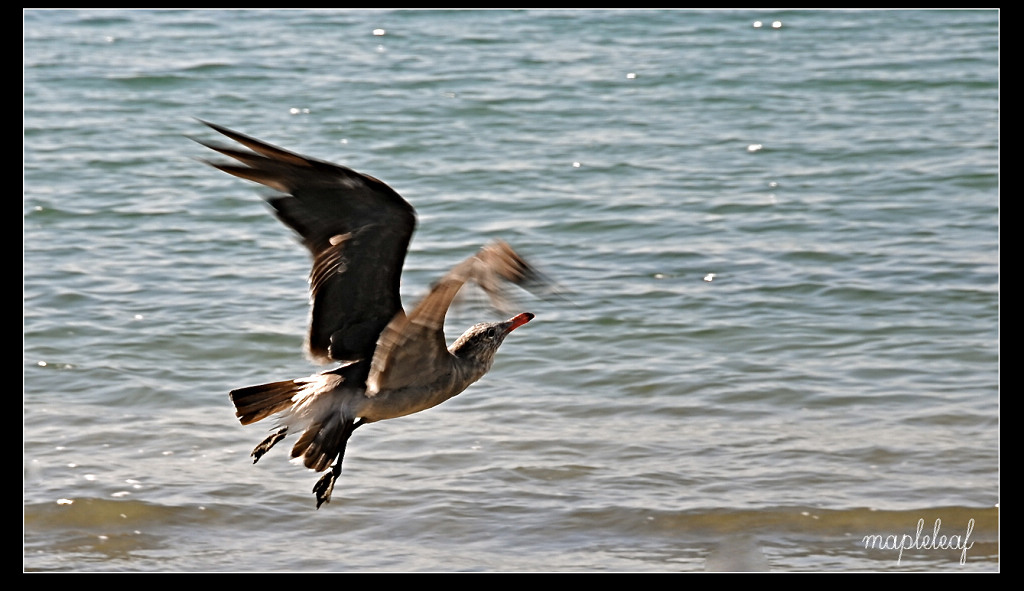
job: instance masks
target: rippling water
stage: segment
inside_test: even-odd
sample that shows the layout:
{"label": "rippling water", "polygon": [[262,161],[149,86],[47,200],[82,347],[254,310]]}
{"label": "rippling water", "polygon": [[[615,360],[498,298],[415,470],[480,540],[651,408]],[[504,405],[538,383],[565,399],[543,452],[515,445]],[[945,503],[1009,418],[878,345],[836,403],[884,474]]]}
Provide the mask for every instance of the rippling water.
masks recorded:
{"label": "rippling water", "polygon": [[[999,570],[999,13],[995,11],[29,11],[24,13],[24,569],[36,571],[961,571]],[[310,490],[317,478],[275,450],[254,467],[247,456],[267,428],[238,426],[226,392],[235,387],[312,373],[300,350],[305,329],[307,255],[260,201],[261,189],[200,164],[206,150],[186,137],[214,138],[194,117],[213,121],[299,152],[345,164],[383,179],[417,206],[420,218],[402,285],[408,303],[453,264],[494,236],[506,239],[558,281],[566,299],[552,302],[523,295],[520,306],[538,317],[507,340],[490,375],[464,393],[431,411],[362,429],[353,437],[333,502],[316,512]],[[470,304],[448,317],[452,337],[485,313]]]}

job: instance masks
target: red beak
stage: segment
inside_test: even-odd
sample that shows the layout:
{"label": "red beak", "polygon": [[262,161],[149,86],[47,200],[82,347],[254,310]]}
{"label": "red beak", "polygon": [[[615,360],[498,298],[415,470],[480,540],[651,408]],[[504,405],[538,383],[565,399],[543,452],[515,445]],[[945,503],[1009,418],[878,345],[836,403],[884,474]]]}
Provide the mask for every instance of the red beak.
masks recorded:
{"label": "red beak", "polygon": [[511,325],[508,330],[510,332],[516,328],[525,324],[534,318],[534,314],[530,313],[522,313],[510,319]]}

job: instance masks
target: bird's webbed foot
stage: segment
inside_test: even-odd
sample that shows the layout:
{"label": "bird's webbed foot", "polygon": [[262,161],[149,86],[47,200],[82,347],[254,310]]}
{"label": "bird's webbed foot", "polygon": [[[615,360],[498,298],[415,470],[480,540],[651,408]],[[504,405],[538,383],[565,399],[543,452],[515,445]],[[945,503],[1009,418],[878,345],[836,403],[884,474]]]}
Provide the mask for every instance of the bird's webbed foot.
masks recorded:
{"label": "bird's webbed foot", "polygon": [[330,501],[335,483],[340,476],[342,469],[342,463],[344,458],[348,440],[354,430],[364,424],[366,420],[360,419],[353,423],[348,423],[337,451],[337,459],[335,463],[327,473],[323,475],[320,479],[314,486],[312,491],[315,495],[317,500],[316,508],[319,509],[322,504]]}
{"label": "bird's webbed foot", "polygon": [[339,458],[335,465],[331,469],[330,471],[323,475],[313,488],[313,492],[317,498],[316,508],[319,509],[322,504],[330,501],[335,483],[341,472],[341,459]]}
{"label": "bird's webbed foot", "polygon": [[274,445],[285,437],[287,433],[287,427],[283,427],[276,432],[270,435],[254,448],[251,454],[254,464],[258,462],[260,458],[270,450]]}

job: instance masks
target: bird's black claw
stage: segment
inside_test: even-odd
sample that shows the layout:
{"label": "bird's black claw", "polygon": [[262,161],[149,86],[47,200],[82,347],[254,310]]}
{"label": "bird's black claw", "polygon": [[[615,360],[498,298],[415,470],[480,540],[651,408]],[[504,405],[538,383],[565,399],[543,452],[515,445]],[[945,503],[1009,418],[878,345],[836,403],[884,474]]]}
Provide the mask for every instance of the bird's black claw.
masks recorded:
{"label": "bird's black claw", "polygon": [[278,442],[286,436],[287,432],[287,427],[284,427],[272,434],[265,439],[253,449],[251,455],[254,464]]}
{"label": "bird's black claw", "polygon": [[319,509],[322,504],[330,501],[336,479],[340,470],[336,469],[340,466],[336,465],[331,471],[326,473],[316,484],[313,488],[313,492],[316,496],[317,500],[316,508]]}

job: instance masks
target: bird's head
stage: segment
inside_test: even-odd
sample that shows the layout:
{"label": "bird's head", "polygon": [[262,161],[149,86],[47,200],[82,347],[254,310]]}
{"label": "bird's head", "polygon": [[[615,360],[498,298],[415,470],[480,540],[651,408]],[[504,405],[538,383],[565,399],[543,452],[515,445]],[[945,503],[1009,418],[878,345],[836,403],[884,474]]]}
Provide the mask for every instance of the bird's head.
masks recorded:
{"label": "bird's head", "polygon": [[521,313],[514,317],[502,322],[476,324],[470,328],[449,348],[452,354],[461,359],[483,365],[485,371],[489,368],[497,350],[507,335],[516,328],[525,324],[534,318],[533,313]]}

